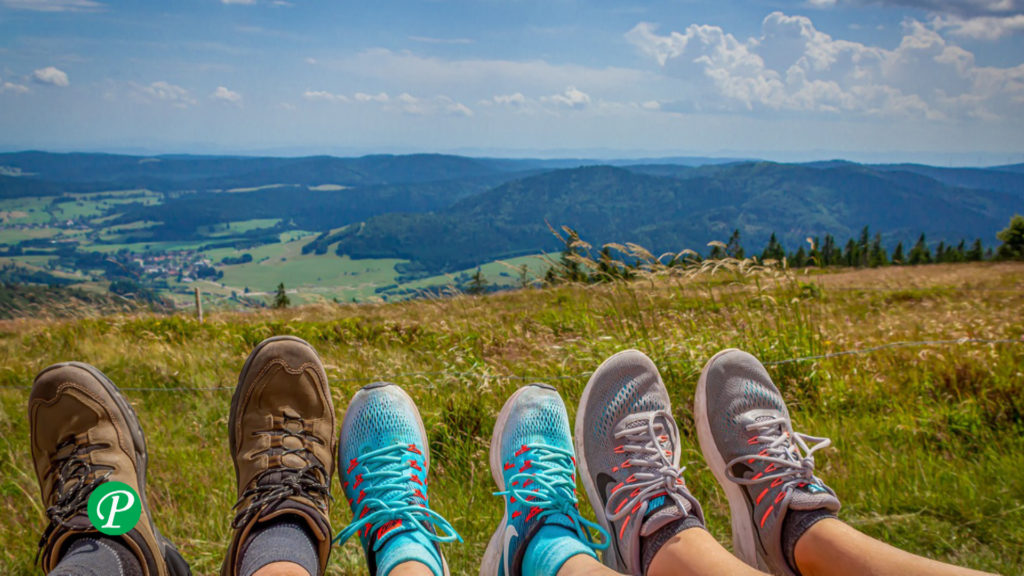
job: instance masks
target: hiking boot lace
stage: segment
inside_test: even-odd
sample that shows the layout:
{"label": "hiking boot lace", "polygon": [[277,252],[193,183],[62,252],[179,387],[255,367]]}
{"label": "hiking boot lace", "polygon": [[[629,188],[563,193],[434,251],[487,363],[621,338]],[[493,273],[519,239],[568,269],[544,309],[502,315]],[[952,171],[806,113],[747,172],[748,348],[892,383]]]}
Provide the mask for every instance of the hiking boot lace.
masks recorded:
{"label": "hiking boot lace", "polygon": [[[726,473],[730,480],[742,485],[750,485],[770,480],[782,480],[787,487],[794,482],[815,483],[813,453],[832,444],[830,439],[802,434],[792,431],[788,418],[780,417],[756,421],[746,426],[746,431],[758,433],[748,442],[767,446],[756,454],[737,456],[726,465]],[[748,478],[736,477],[732,472],[732,467],[736,464],[744,461],[749,464],[756,460],[769,463],[761,474]]]}
{"label": "hiking boot lace", "polygon": [[640,503],[662,494],[670,496],[689,514],[693,507],[685,495],[687,490],[682,475],[686,468],[673,466],[671,448],[678,443],[678,429],[670,413],[664,410],[659,410],[650,414],[645,425],[618,431],[614,434],[615,440],[623,442],[614,451],[627,457],[618,468],[638,468],[624,481],[614,487],[606,505],[605,513],[609,521],[616,522],[638,510]]}
{"label": "hiking boot lace", "polygon": [[[305,430],[303,418],[282,414],[283,422],[281,428],[257,432],[253,434],[265,434],[296,438],[302,441],[302,447],[283,450],[277,453],[282,458],[290,454],[303,458],[308,464],[300,469],[283,466],[268,468],[260,472],[252,481],[249,488],[244,491],[233,508],[237,509],[250,495],[252,499],[246,507],[239,510],[232,524],[232,528],[240,528],[246,525],[264,510],[272,507],[286,499],[295,496],[302,496],[315,503],[320,510],[326,513],[328,508],[328,502],[331,498],[328,487],[325,482],[328,477],[325,467],[318,460],[306,447],[306,440],[323,445],[323,441]],[[299,426],[297,431],[290,430],[286,425],[291,422],[297,422]],[[279,478],[266,482],[262,482],[265,478],[279,474]]]}
{"label": "hiking boot lace", "polygon": [[[105,481],[113,472],[113,468],[105,465],[96,465],[89,463],[85,457],[88,453],[107,446],[103,444],[87,444],[72,437],[57,445],[56,455],[46,475],[56,475],[53,487],[56,498],[54,504],[47,508],[46,513],[50,521],[39,542],[36,561],[52,535],[59,527],[70,528],[67,520],[87,509],[88,499],[93,490]],[[105,470],[101,475],[96,473]]]}
{"label": "hiking boot lace", "polygon": [[365,453],[358,461],[368,470],[357,477],[355,488],[361,488],[355,504],[360,507],[354,511],[353,521],[333,539],[335,543],[343,544],[359,531],[368,537],[372,531],[375,535],[373,550],[378,550],[384,542],[383,536],[392,530],[402,527],[418,530],[431,541],[443,543],[463,540],[451,524],[439,514],[429,508],[426,495],[420,487],[425,480],[421,480],[414,471],[420,469],[405,464],[403,457],[410,452],[420,453],[414,445],[396,444]]}
{"label": "hiking boot lace", "polygon": [[[607,548],[610,542],[608,533],[599,525],[584,518],[579,512],[578,501],[575,491],[575,461],[572,451],[540,443],[534,443],[523,446],[532,454],[531,459],[515,474],[508,479],[508,488],[504,491],[493,493],[497,496],[507,496],[529,504],[530,509],[527,515],[527,522],[533,517],[540,519],[554,515],[564,515],[568,517],[574,528],[578,538],[592,548],[600,550]],[[595,534],[601,538],[600,542],[594,539]]]}

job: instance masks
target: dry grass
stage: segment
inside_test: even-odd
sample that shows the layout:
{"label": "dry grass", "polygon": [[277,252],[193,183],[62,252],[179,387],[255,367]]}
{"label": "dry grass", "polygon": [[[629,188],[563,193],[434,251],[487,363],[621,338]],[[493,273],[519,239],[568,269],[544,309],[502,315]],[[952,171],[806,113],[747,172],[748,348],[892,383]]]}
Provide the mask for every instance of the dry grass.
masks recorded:
{"label": "dry grass", "polygon": [[[1024,265],[951,265],[818,274],[794,274],[758,264],[757,270],[736,263],[717,269],[651,267],[633,281],[588,285],[569,284],[548,289],[370,305],[323,305],[282,311],[212,312],[202,326],[188,316],[113,316],[62,321],[24,320],[0,322],[0,386],[25,386],[43,366],[74,358],[95,364],[123,387],[159,388],[232,386],[246,355],[262,338],[286,332],[312,341],[325,360],[339,416],[358,387],[377,378],[395,380],[413,395],[426,419],[434,452],[431,501],[465,537],[466,544],[445,547],[454,574],[472,574],[501,512],[501,500],[494,497],[486,461],[487,444],[496,413],[509,394],[528,379],[548,379],[559,388],[572,414],[589,372],[607,356],[626,347],[638,347],[655,359],[668,383],[683,436],[683,459],[691,488],[707,509],[711,531],[728,543],[728,506],[701,458],[692,429],[691,401],[700,367],[719,349],[732,346],[751,350],[766,362],[903,340],[1024,337]],[[804,431],[833,437],[836,448],[819,458],[819,469],[845,502],[842,517],[864,531],[915,552],[979,568],[1019,574],[1024,567],[1024,477],[1013,472],[1024,468],[1024,345],[973,345],[910,348],[770,367]],[[230,389],[204,392],[127,392],[147,432],[151,451],[150,502],[163,532],[177,541],[198,574],[215,574],[226,544],[234,490],[225,432]],[[35,543],[45,523],[28,454],[24,389],[0,389],[0,542],[0,573],[31,573]],[[331,573],[363,573],[361,554],[353,543],[333,555]],[[350,514],[342,504],[331,511],[336,531],[346,523]]]}

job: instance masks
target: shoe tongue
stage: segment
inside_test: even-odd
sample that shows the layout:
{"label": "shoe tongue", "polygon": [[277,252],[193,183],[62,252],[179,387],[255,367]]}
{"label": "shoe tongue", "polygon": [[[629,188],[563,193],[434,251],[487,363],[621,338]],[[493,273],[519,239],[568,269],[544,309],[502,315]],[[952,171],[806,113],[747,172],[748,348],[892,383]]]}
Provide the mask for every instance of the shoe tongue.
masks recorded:
{"label": "shoe tongue", "polygon": [[838,511],[840,507],[840,503],[830,490],[819,484],[814,483],[810,483],[801,488],[797,487],[793,488],[791,497],[789,503],[789,509],[796,510],[804,510],[825,509],[834,512]]}
{"label": "shoe tongue", "polygon": [[[387,522],[377,528],[375,533],[370,535],[374,541],[379,541],[382,545],[387,542],[402,535],[407,535],[414,540],[426,540],[425,536],[418,535],[419,530],[417,525],[401,519],[395,519]],[[416,534],[409,534],[412,532],[416,532]]]}
{"label": "shoe tongue", "polygon": [[668,524],[678,519],[684,518],[690,513],[690,507],[688,503],[682,505],[668,495],[655,497],[648,504],[648,509],[644,517],[640,532],[641,536],[646,537]]}
{"label": "shoe tongue", "polygon": [[619,422],[616,428],[621,431],[629,430],[634,433],[638,432],[641,429],[647,427],[649,420],[649,415],[642,413],[638,414],[632,414],[625,417]]}

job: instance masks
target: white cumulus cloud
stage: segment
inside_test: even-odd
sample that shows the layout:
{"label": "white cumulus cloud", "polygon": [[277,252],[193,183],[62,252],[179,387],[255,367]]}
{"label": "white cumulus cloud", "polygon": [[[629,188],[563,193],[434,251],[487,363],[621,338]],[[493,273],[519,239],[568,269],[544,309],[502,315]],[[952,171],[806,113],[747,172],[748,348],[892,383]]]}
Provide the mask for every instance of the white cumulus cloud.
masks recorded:
{"label": "white cumulus cloud", "polygon": [[591,103],[591,97],[586,93],[579,90],[575,86],[570,86],[562,93],[544,97],[540,100],[547,102],[551,102],[577,109],[583,108]]}
{"label": "white cumulus cloud", "polygon": [[152,82],[149,86],[132,85],[135,90],[135,93],[147,100],[154,101],[159,101],[168,103],[175,107],[184,108],[198,103],[185,88],[163,81]]}
{"label": "white cumulus cloud", "polygon": [[391,99],[388,94],[384,92],[379,93],[375,95],[361,92],[354,93],[354,99],[359,102],[387,102]]}
{"label": "white cumulus cloud", "polygon": [[932,27],[939,30],[948,29],[953,35],[981,40],[993,41],[1012,34],[1024,32],[1024,14],[1016,14],[1008,16],[980,16],[965,18],[956,15],[940,16],[935,16],[930,23]]}
{"label": "white cumulus cloud", "polygon": [[[354,101],[367,104],[375,104],[378,109],[388,112],[399,112],[416,116],[433,116],[440,115],[463,116],[473,116],[473,111],[466,105],[446,95],[438,95],[430,97],[417,96],[405,91],[395,96],[391,96],[385,92],[374,94],[357,92],[351,97]],[[316,99],[330,99],[347,98],[340,95],[318,95]]]}
{"label": "white cumulus cloud", "polygon": [[219,100],[231,103],[239,103],[242,99],[242,95],[223,86],[219,86],[210,96],[212,99]]}
{"label": "white cumulus cloud", "polygon": [[351,101],[348,97],[342,94],[336,94],[326,91],[315,91],[307,90],[303,95],[304,99],[316,101],[347,102]]}
{"label": "white cumulus cloud", "polygon": [[37,83],[61,87],[65,87],[69,86],[69,80],[67,74],[61,70],[52,66],[35,70],[32,75],[32,79]]}
{"label": "white cumulus cloud", "polygon": [[1020,99],[1024,94],[1024,65],[1008,68],[978,66],[972,53],[945,40],[934,28],[912,19],[905,22],[901,43],[894,50],[838,39],[816,29],[809,18],[774,12],[763,19],[761,36],[741,40],[717,26],[691,24],[685,31],[659,34],[653,24],[639,23],[625,37],[660,65],[665,74],[683,79],[697,90],[692,100],[661,105],[663,109],[690,111],[712,109],[761,109],[926,117],[930,119],[1018,117],[1023,112]]}
{"label": "white cumulus cloud", "polygon": [[24,94],[22,93],[27,93],[31,90],[26,86],[10,82],[5,82],[0,78],[0,93],[4,93],[6,92]]}

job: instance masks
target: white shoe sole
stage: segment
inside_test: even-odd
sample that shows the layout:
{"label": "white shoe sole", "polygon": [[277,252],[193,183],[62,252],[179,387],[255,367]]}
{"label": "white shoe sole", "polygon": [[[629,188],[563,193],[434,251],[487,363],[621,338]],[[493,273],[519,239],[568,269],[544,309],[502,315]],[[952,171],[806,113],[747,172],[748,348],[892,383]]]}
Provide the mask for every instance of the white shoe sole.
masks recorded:
{"label": "white shoe sole", "polygon": [[[592,479],[587,461],[585,457],[584,442],[585,435],[583,415],[587,413],[591,393],[593,389],[592,384],[595,378],[607,364],[621,355],[635,353],[643,354],[633,348],[616,353],[602,362],[589,379],[578,404],[574,426],[574,441],[577,458],[577,465],[585,490],[598,522],[611,538],[617,538],[617,534],[613,534],[613,527],[608,523],[603,509],[599,509],[602,500]],[[624,572],[626,567],[620,567],[617,563],[615,553],[609,553],[609,549],[605,549],[601,554],[603,563],[611,569],[618,572]]]}
{"label": "white shoe sole", "polygon": [[701,373],[695,393],[694,414],[699,444],[704,457],[713,474],[726,493],[730,508],[734,553],[747,564],[766,572],[771,571],[766,563],[762,560],[757,552],[757,536],[749,506],[742,487],[728,479],[726,472],[726,462],[718,449],[713,437],[708,416],[707,397],[707,377],[708,369],[721,355],[738,350],[731,348],[719,352],[708,361]]}
{"label": "white shoe sole", "polygon": [[[501,433],[506,426],[516,400],[529,386],[524,386],[516,391],[506,402],[497,417],[490,444],[489,465],[493,479],[499,490],[504,492],[505,488],[503,474],[503,467],[500,455]],[[499,575],[499,569],[504,546],[503,537],[508,519],[506,506],[501,521],[490,539],[482,560],[479,573],[480,576],[495,576]]]}

